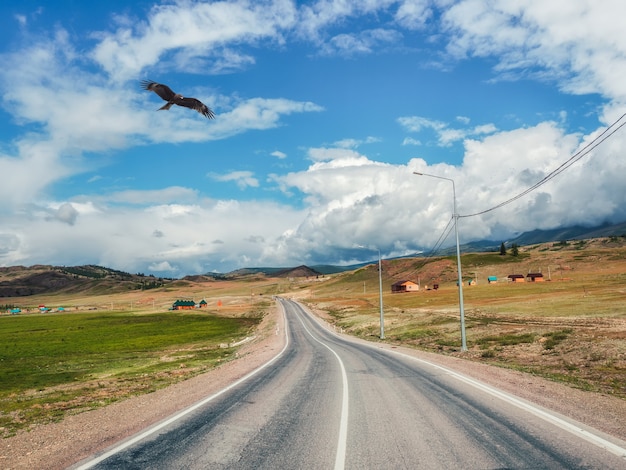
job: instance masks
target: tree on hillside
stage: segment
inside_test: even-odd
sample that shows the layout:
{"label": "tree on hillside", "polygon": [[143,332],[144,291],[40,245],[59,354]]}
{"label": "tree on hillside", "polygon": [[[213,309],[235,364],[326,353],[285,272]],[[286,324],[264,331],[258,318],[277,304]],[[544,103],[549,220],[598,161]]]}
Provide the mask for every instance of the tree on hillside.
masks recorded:
{"label": "tree on hillside", "polygon": [[511,247],[511,252],[512,256],[513,256],[517,257],[519,254],[519,249],[518,245],[514,243]]}
{"label": "tree on hillside", "polygon": [[506,255],[506,249],[505,244],[506,243],[502,242],[500,248],[500,255],[502,256]]}

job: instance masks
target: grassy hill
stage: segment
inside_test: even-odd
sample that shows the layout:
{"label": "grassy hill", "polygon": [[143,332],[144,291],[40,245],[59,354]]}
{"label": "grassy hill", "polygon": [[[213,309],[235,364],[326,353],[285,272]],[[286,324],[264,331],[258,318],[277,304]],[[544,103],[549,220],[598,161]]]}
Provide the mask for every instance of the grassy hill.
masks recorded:
{"label": "grassy hill", "polygon": [[35,265],[28,267],[20,266],[0,268],[0,297],[17,297],[51,293],[67,293],[90,292],[96,293],[109,292],[113,293],[129,290],[143,290],[161,287],[171,281],[167,279],[128,273],[104,267],[93,265],[66,267],[43,265]]}
{"label": "grassy hill", "polygon": [[[551,242],[522,247],[518,256],[501,256],[497,253],[471,253],[462,255],[463,289],[468,352],[460,352],[460,315],[455,256],[423,259],[406,259],[383,261],[383,292],[386,341],[517,369],[568,383],[580,388],[626,397],[626,239],[621,236],[568,242]],[[377,341],[380,331],[377,263],[346,273],[340,274],[302,290],[297,296],[327,320],[348,333]],[[390,287],[395,281],[408,279],[419,282],[422,288],[419,292],[392,294]],[[507,283],[507,275],[514,273],[525,275],[530,272],[543,272],[545,282]],[[491,284],[486,281],[489,276],[496,276],[499,282]],[[475,285],[469,285],[469,280],[477,281]],[[440,289],[431,289],[436,282]]]}

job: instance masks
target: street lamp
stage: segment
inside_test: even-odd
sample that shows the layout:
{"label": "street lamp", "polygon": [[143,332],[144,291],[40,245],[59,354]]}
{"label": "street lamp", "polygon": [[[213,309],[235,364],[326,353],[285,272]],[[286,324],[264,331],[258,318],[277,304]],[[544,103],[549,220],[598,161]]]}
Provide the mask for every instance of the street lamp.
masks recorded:
{"label": "street lamp", "polygon": [[[384,328],[384,319],[383,300],[382,277],[382,261],[380,249],[376,248],[378,252],[378,262],[379,284],[379,295],[380,317],[380,339],[385,339]],[[367,249],[367,247],[360,245],[355,245],[359,248]]]}
{"label": "street lamp", "polygon": [[459,215],[456,206],[456,199],[455,184],[453,179],[445,177],[417,172],[412,172],[416,175],[425,176],[449,181],[452,183],[453,195],[453,214],[455,230],[456,242],[457,271],[458,273],[458,289],[460,316],[461,338],[462,340],[461,351],[466,352],[467,348],[465,326],[464,304],[463,295],[463,285],[461,265],[458,224]]}
{"label": "street lamp", "polygon": [[379,294],[380,316],[380,339],[385,339],[384,328],[384,324],[383,301],[382,278],[382,262],[380,249],[378,249],[378,262],[379,284]]}

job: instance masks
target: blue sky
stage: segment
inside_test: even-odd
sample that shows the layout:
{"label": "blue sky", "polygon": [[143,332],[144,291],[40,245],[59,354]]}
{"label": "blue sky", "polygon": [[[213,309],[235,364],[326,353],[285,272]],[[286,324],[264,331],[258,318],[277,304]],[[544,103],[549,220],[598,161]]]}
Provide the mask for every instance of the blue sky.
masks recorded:
{"label": "blue sky", "polygon": [[[127,271],[176,277],[203,272],[225,272],[242,267],[357,262],[382,256],[399,256],[434,247],[452,216],[452,188],[448,181],[413,175],[415,171],[454,179],[460,215],[478,213],[519,194],[549,174],[626,112],[626,42],[622,22],[626,9],[622,1],[567,0],[510,2],[505,0],[247,1],[122,2],[28,1],[0,5],[0,136],[0,266],[43,264],[64,265],[97,264]],[[550,182],[502,208],[459,221],[462,242],[483,239],[504,241],[522,231],[626,221],[626,131],[620,131]],[[138,85],[148,78],[203,101],[217,114],[214,121],[182,107],[157,112],[164,102]]]}

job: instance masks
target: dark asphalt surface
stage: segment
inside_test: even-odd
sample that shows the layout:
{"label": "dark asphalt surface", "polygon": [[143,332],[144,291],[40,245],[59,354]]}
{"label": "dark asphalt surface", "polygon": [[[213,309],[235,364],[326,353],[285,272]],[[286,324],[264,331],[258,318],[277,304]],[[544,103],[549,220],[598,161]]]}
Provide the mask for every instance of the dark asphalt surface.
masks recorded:
{"label": "dark asphalt surface", "polygon": [[93,466],[87,462],[82,468],[115,469],[489,469],[626,469],[626,459],[589,440],[581,438],[565,426],[558,426],[528,410],[488,393],[442,368],[356,341],[341,338],[325,329],[296,302],[280,299],[287,318],[289,342],[281,356],[257,374],[201,407]]}

